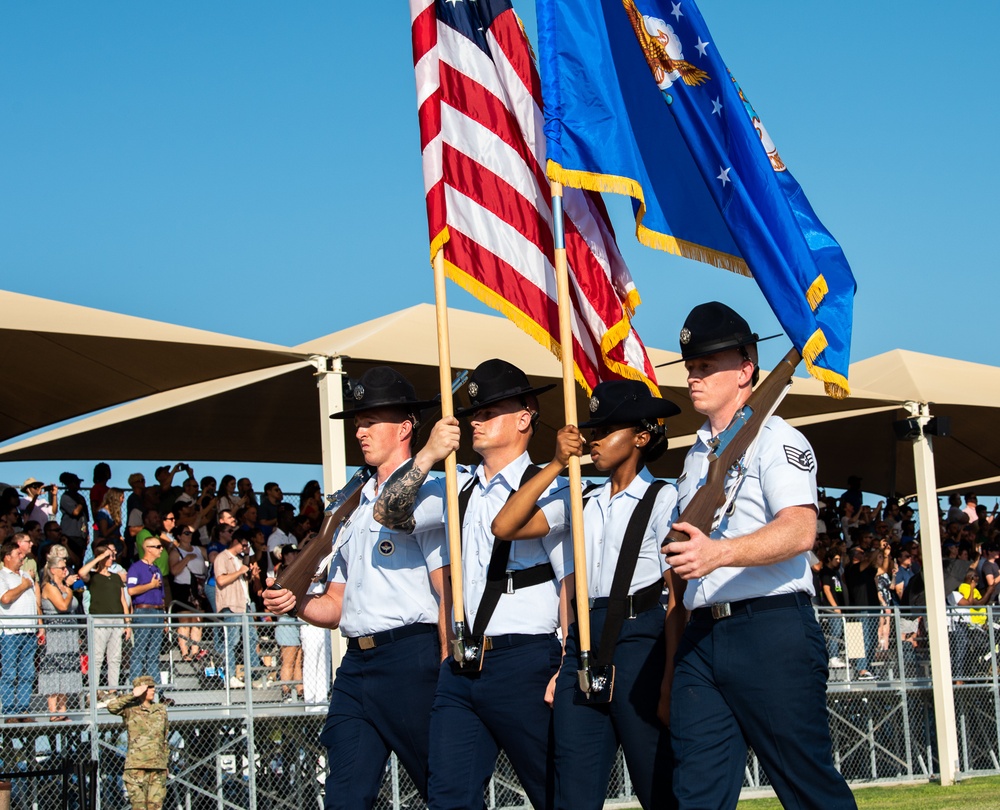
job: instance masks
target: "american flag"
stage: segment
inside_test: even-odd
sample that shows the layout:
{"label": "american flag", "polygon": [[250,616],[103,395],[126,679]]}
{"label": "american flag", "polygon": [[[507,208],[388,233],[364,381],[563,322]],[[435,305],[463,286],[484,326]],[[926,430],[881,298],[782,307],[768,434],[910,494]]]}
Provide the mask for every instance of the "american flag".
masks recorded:
{"label": "american flag", "polygon": [[[412,34],[420,132],[432,259],[443,250],[447,276],[498,311],[560,356],[558,315],[549,184],[545,174],[545,145],[540,84],[528,40],[509,0],[411,0]],[[564,198],[566,244],[573,312],[575,378],[589,392],[602,380],[618,378],[642,379],[659,396],[653,367],[630,320],[641,299],[617,247],[602,200],[595,193],[566,188]]]}

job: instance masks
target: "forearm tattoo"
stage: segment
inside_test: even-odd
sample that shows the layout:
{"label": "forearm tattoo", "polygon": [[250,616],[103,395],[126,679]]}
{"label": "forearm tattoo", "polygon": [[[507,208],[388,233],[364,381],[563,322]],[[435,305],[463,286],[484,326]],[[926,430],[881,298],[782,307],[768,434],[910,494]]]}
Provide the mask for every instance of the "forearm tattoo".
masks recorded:
{"label": "forearm tattoo", "polygon": [[390,529],[402,531],[408,534],[413,532],[415,525],[414,512],[416,498],[420,488],[427,476],[427,472],[419,470],[411,458],[389,477],[383,485],[374,507],[373,515],[376,521]]}

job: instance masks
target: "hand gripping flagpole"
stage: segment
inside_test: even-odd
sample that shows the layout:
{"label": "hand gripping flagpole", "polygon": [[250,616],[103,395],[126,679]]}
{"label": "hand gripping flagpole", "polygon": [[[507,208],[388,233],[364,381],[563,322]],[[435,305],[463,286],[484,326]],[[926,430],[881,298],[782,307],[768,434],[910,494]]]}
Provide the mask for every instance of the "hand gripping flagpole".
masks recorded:
{"label": "hand gripping flagpole", "polygon": [[[570,489],[571,521],[574,558],[576,610],[580,656],[578,676],[580,689],[589,696],[605,687],[603,683],[595,683],[594,670],[591,665],[591,642],[586,555],[584,539],[581,463],[578,456],[570,456],[568,466]],[[561,183],[552,181],[551,186],[554,249],[554,263],[556,274],[564,406],[566,424],[576,425],[578,420],[576,408],[573,350],[572,318],[563,215],[563,188]]]}
{"label": "hand gripping flagpole", "polygon": [[[461,527],[458,522],[459,518],[456,453],[452,452],[445,458],[446,505],[452,598],[454,616],[455,638],[452,642],[454,657],[461,663],[464,659],[464,646],[465,630],[463,584],[461,558]],[[442,418],[454,416],[454,410],[451,373],[450,340],[443,250],[438,250],[433,259],[435,300],[439,361],[440,405]]]}

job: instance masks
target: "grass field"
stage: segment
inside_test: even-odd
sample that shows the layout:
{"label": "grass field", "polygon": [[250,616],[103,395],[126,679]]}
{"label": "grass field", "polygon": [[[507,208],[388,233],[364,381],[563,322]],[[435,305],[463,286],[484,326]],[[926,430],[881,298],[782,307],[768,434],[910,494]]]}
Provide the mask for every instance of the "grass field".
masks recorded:
{"label": "grass field", "polygon": [[[963,781],[956,785],[943,788],[936,784],[909,785],[903,786],[859,788],[854,792],[860,810],[995,810],[1000,807],[1000,777],[981,777]],[[782,807],[776,798],[746,800],[738,805],[741,810],[770,810]]]}

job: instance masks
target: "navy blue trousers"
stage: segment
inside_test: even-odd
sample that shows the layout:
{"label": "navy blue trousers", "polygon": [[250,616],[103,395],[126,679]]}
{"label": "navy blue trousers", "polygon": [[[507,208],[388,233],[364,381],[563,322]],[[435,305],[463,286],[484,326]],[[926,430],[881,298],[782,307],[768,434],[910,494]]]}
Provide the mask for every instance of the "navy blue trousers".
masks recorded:
{"label": "navy blue trousers", "polygon": [[439,635],[435,632],[411,636],[368,651],[348,650],[336,674],[330,707],[320,741],[327,748],[329,771],[326,783],[324,807],[328,810],[366,810],[374,805],[390,752],[394,751],[422,797],[426,798],[429,745],[429,719],[435,691],[440,660]]}
{"label": "navy blue trousers", "polygon": [[752,746],[784,808],[824,808],[828,810],[857,807],[853,795],[833,763],[826,698],[828,672],[825,642],[810,604],[765,611],[743,610],[717,622],[692,620],[687,626],[677,653],[671,704],[671,731],[675,762],[673,785],[681,810],[718,810],[736,807],[745,771],[748,745]]}
{"label": "navy blue trousers", "polygon": [[554,636],[540,636],[530,642],[486,652],[482,672],[472,676],[458,674],[450,659],[442,664],[431,717],[431,743],[428,803],[430,810],[474,810],[484,807],[484,790],[492,775],[499,750],[505,751],[530,801],[535,808],[552,808],[554,792],[554,771],[552,761],[552,711],[544,701],[544,693],[560,662],[561,646]]}
{"label": "navy blue trousers", "polygon": [[[621,744],[636,796],[644,809],[675,807],[671,787],[670,735],[656,716],[665,663],[664,610],[658,606],[624,622],[614,654],[615,676],[611,704],[579,705],[573,701],[577,693],[578,631],[576,623],[571,628],[566,647],[566,658],[557,680],[554,710],[556,782],[556,807],[560,810],[597,810],[603,806],[617,749]],[[607,611],[603,608],[590,611],[592,642],[596,648],[600,640]]]}

